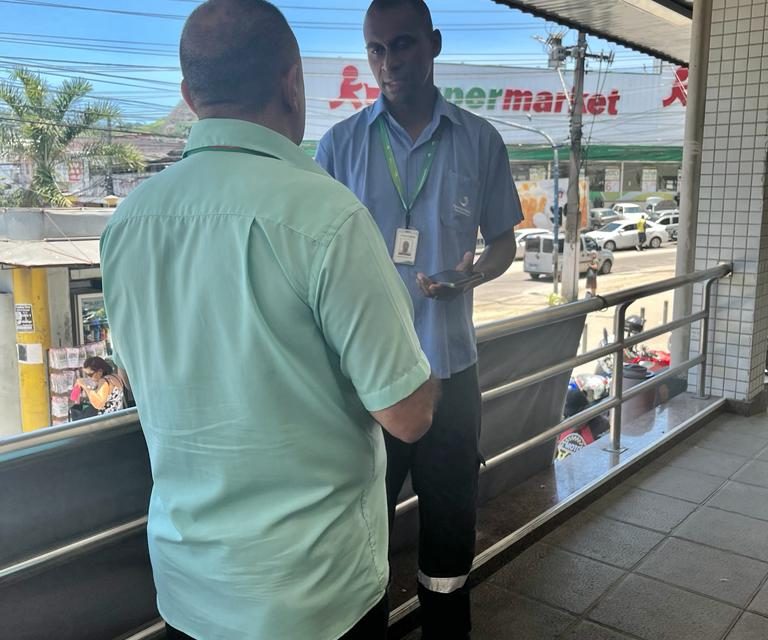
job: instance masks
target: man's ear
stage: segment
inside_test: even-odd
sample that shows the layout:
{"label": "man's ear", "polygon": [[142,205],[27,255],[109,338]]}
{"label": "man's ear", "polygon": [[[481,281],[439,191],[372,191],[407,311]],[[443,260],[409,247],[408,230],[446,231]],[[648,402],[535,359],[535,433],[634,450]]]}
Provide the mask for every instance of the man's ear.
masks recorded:
{"label": "man's ear", "polygon": [[438,57],[441,52],[442,46],[442,35],[439,29],[435,29],[431,34],[432,48],[432,54],[433,58]]}
{"label": "man's ear", "polygon": [[181,92],[183,99],[185,102],[195,115],[197,115],[197,111],[193,102],[190,92],[189,87],[185,79],[182,79],[181,84]]}
{"label": "man's ear", "polygon": [[282,77],[281,84],[282,94],[282,98],[285,105],[291,112],[296,113],[300,112],[302,108],[301,102],[302,98],[302,93],[300,85],[303,80],[300,68],[300,64],[296,63],[290,67],[286,74]]}

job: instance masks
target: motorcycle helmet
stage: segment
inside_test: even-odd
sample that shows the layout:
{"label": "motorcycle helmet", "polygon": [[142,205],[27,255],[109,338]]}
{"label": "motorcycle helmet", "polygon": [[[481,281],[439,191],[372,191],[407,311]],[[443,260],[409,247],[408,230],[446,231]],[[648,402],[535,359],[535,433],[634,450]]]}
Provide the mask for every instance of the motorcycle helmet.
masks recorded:
{"label": "motorcycle helmet", "polygon": [[638,315],[631,315],[625,318],[625,329],[628,335],[632,335],[640,333],[643,331],[645,320],[644,318]]}

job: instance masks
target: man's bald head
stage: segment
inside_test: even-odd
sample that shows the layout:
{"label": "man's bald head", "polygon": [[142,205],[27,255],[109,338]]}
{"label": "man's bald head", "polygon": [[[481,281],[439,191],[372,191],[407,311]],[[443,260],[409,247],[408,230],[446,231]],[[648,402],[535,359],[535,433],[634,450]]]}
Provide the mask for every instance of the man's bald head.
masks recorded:
{"label": "man's bald head", "polygon": [[209,0],[194,10],[187,20],[181,37],[180,50],[181,69],[195,110],[203,110],[219,106],[234,106],[259,113],[278,94],[281,77],[295,64],[299,63],[299,51],[295,37],[282,13],[270,3],[263,0]]}

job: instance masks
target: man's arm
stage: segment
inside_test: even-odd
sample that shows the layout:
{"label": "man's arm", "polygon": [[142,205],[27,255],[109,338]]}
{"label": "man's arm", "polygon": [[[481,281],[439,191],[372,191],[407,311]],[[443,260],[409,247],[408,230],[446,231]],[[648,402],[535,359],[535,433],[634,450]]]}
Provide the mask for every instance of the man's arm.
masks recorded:
{"label": "man's arm", "polygon": [[378,411],[371,411],[371,414],[378,423],[393,436],[407,443],[414,443],[425,434],[431,425],[435,406],[439,396],[439,382],[433,378],[423,384],[409,396],[392,406]]}
{"label": "man's arm", "polygon": [[514,233],[514,229],[509,229],[486,245],[485,249],[478,260],[471,269],[475,272],[480,272],[484,275],[483,282],[479,284],[491,281],[506,272],[514,260],[516,254],[517,242]]}

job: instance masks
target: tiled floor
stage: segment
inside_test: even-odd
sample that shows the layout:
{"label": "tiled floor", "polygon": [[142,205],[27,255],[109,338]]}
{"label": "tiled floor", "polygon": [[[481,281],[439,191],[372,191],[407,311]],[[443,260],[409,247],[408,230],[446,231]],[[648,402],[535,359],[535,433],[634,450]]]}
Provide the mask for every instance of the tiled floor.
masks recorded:
{"label": "tiled floor", "polygon": [[768,640],[768,415],[746,418],[723,413],[701,430],[525,551],[473,592],[475,630],[472,639],[549,640]]}

